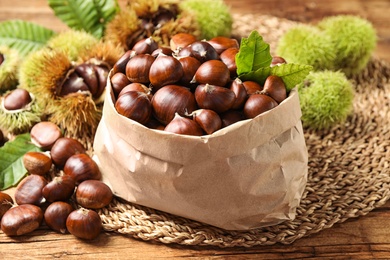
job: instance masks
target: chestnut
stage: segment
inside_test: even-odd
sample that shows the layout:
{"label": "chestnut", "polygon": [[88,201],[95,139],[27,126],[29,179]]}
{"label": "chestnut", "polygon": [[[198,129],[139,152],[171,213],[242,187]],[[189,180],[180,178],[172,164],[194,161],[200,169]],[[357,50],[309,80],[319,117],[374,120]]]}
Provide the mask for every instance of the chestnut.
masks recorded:
{"label": "chestnut", "polygon": [[196,37],[194,35],[187,33],[177,33],[171,37],[170,44],[170,46],[171,50],[175,51],[179,49],[181,49],[197,41]]}
{"label": "chestnut", "polygon": [[83,208],[72,211],[68,216],[66,222],[66,227],[69,232],[70,233],[75,236],[82,239],[91,240],[97,237],[100,233],[102,229],[102,224],[100,216],[95,211]]}
{"label": "chestnut", "polygon": [[271,75],[266,78],[262,92],[272,97],[277,103],[281,103],[283,100],[287,98],[287,92],[286,87],[281,77],[279,77],[275,75]]}
{"label": "chestnut", "polygon": [[208,84],[202,84],[198,85],[195,91],[195,98],[197,103],[200,108],[211,109],[218,113],[222,113],[232,108],[236,98],[234,92],[227,88],[222,87]]}
{"label": "chestnut", "polygon": [[44,188],[43,186],[42,193],[43,197],[49,202],[60,201],[65,201],[71,198],[71,197],[74,193],[75,188],[76,186],[75,181],[72,176],[66,175],[60,175],[62,176],[57,176],[52,179]]}
{"label": "chestnut", "polygon": [[137,42],[136,43],[133,47],[132,50],[136,52],[138,54],[150,54],[158,48],[158,44],[157,43],[152,37],[147,37],[149,38],[142,39]]}
{"label": "chestnut", "polygon": [[180,80],[179,82],[184,85],[189,85],[191,81],[194,77],[196,72],[201,65],[200,61],[193,57],[189,56],[188,57],[184,57],[178,58],[178,59],[181,64],[183,68],[183,75]]}
{"label": "chestnut", "polygon": [[17,185],[14,196],[15,197],[15,201],[18,205],[27,204],[31,204],[39,206],[43,205],[46,201],[42,194],[42,190],[47,184],[47,180],[43,177],[39,175],[30,175],[26,177]]}
{"label": "chestnut", "polygon": [[41,225],[43,218],[43,213],[40,207],[34,205],[28,204],[24,204],[12,208],[7,211],[3,216],[1,220],[1,230],[8,236],[18,236],[26,234],[31,232],[37,229]]}
{"label": "chestnut", "polygon": [[246,90],[248,96],[253,94],[261,92],[263,89],[263,87],[261,85],[254,81],[243,81],[242,83],[244,86]]}
{"label": "chestnut", "polygon": [[0,130],[0,148],[5,142],[5,138],[3,133],[1,129]]}
{"label": "chestnut", "polygon": [[187,113],[191,113],[197,109],[196,101],[193,93],[188,89],[184,87],[176,85],[166,85],[160,89],[153,95],[152,100],[152,112],[154,117],[160,122],[164,125],[167,125],[174,117],[176,113],[183,116]]}
{"label": "chestnut", "polygon": [[222,127],[222,122],[220,117],[217,113],[212,110],[208,109],[199,109],[194,111],[190,114],[195,122],[199,124],[199,125],[207,134],[211,134],[218,130]]}
{"label": "chestnut", "polygon": [[244,120],[245,118],[242,111],[240,110],[229,110],[225,112],[220,114],[220,116],[222,123],[222,128],[226,127],[240,121]]}
{"label": "chestnut", "polygon": [[254,94],[249,97],[244,106],[243,110],[244,114],[247,119],[256,117],[256,116],[269,110],[270,110],[278,105],[278,104],[274,99],[269,96],[265,94]]}
{"label": "chestnut", "polygon": [[11,196],[9,194],[2,192],[0,192],[0,220],[4,214],[11,208],[13,204],[13,200]]}
{"label": "chestnut", "polygon": [[160,47],[153,51],[151,54],[154,58],[156,58],[160,55],[173,56],[173,52],[169,47],[165,47],[163,46],[161,47]]}
{"label": "chestnut", "polygon": [[89,155],[85,154],[75,154],[69,158],[66,162],[63,170],[65,175],[72,177],[76,181],[76,185],[82,182],[82,181],[92,179],[97,180],[101,180],[101,173],[96,163]]}
{"label": "chestnut", "polygon": [[199,124],[194,121],[194,120],[184,117],[180,116],[177,112],[174,117],[166,126],[164,130],[164,131],[177,134],[186,135],[200,136],[204,134],[203,133],[202,129]]}
{"label": "chestnut", "polygon": [[111,202],[113,198],[113,194],[109,186],[102,182],[98,180],[85,180],[78,185],[75,196],[77,203],[83,207],[90,209],[98,209],[102,208],[106,206]]}
{"label": "chestnut", "polygon": [[162,87],[166,85],[173,84],[179,81],[182,77],[184,72],[181,64],[175,57],[169,56],[159,55],[150,67],[149,76],[150,84],[151,82],[153,92],[155,92]]}
{"label": "chestnut", "polygon": [[229,48],[220,54],[220,58],[223,63],[228,67],[230,74],[231,78],[233,78],[237,76],[237,67],[236,63],[235,58],[239,50],[238,48]]}
{"label": "chestnut", "polygon": [[218,60],[210,60],[201,64],[199,68],[198,68],[196,72],[193,80],[192,83],[195,82],[201,84],[208,84],[212,85],[221,86],[221,87],[225,86],[230,79],[230,73],[228,68],[222,61]]}
{"label": "chestnut", "polygon": [[272,59],[271,63],[271,67],[283,64],[286,64],[287,63],[285,59],[283,57],[277,56],[273,56]]}
{"label": "chestnut", "polygon": [[151,89],[144,85],[145,84],[137,83],[130,83],[121,90],[117,97],[118,98],[125,93],[131,91],[136,91],[147,94],[149,99],[151,99]]}
{"label": "chestnut", "polygon": [[6,94],[3,100],[3,106],[6,110],[10,110],[9,111],[22,109],[32,102],[32,99],[30,93],[26,90],[21,88],[17,88]]}
{"label": "chestnut", "polygon": [[120,95],[115,103],[115,107],[118,113],[141,124],[145,124],[149,119],[151,115],[152,109],[151,103],[147,94],[143,92],[133,91],[129,91]]}
{"label": "chestnut", "polygon": [[54,144],[50,151],[50,154],[54,165],[61,169],[63,168],[68,158],[75,154],[79,154],[86,153],[86,149],[84,147],[78,140],[72,138],[64,137],[60,137]]}
{"label": "chestnut", "polygon": [[218,60],[219,56],[217,52],[213,47],[212,45],[205,41],[197,41],[188,46],[191,52],[191,56],[195,57],[197,59],[202,63],[203,63],[210,60]]}
{"label": "chestnut", "polygon": [[236,98],[234,103],[232,107],[232,109],[242,109],[248,96],[248,95],[244,86],[243,82],[238,78],[235,78],[230,85],[229,89],[234,92]]}
{"label": "chestnut", "polygon": [[129,81],[134,82],[146,84],[149,83],[149,72],[151,68],[151,65],[154,63],[155,59],[154,57],[148,54],[138,54],[129,60],[126,66],[126,73],[125,73],[129,80]]}
{"label": "chestnut", "polygon": [[63,234],[67,233],[66,222],[68,217],[70,213],[74,211],[74,209],[72,205],[66,202],[62,201],[58,201],[51,203],[46,209],[44,213],[44,218],[46,225],[50,228],[55,231]]}
{"label": "chestnut", "polygon": [[236,39],[222,36],[217,36],[207,41],[216,51],[219,54],[223,53],[226,50],[230,48],[234,48],[237,49],[239,48],[239,44],[237,40]]}
{"label": "chestnut", "polygon": [[75,67],[75,71],[79,77],[81,77],[84,82],[87,86],[92,95],[94,96],[97,94],[99,82],[98,81],[98,77],[96,72],[95,71],[95,65],[90,63],[84,63],[80,64]]}
{"label": "chestnut", "polygon": [[126,66],[129,60],[135,56],[136,54],[136,52],[132,50],[128,50],[122,55],[114,65],[113,68],[113,74],[115,74],[119,72],[125,74],[126,74]]}
{"label": "chestnut", "polygon": [[63,136],[61,129],[55,124],[49,121],[41,121],[33,126],[30,131],[30,134],[31,142],[38,147],[42,148],[44,150],[50,150],[54,144],[59,138]]}
{"label": "chestnut", "polygon": [[36,152],[32,151],[24,154],[22,159],[23,163],[23,164],[26,169],[30,174],[43,175],[47,174],[50,170],[52,166],[52,161],[50,157],[45,153],[41,152]]}
{"label": "chestnut", "polygon": [[131,83],[128,79],[126,75],[124,73],[118,72],[119,73],[115,73],[111,78],[111,85],[115,96],[117,97],[123,88]]}

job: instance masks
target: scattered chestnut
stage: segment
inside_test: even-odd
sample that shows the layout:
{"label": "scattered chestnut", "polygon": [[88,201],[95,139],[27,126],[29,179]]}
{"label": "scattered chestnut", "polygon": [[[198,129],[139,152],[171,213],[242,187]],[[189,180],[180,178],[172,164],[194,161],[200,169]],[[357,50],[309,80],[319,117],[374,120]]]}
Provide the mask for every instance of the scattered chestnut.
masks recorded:
{"label": "scattered chestnut", "polygon": [[118,72],[119,73],[115,73],[111,78],[111,85],[115,96],[117,97],[123,88],[131,83],[128,79],[126,75],[124,73]]}
{"label": "scattered chestnut", "polygon": [[274,99],[269,96],[265,94],[254,94],[249,97],[244,106],[244,107],[243,111],[246,118],[253,118],[260,114],[272,109],[273,108],[277,106],[278,104]]}
{"label": "scattered chestnut", "polygon": [[62,201],[57,201],[52,203],[46,208],[46,209],[44,213],[44,220],[48,227],[55,231],[63,234],[67,233],[66,222],[68,217],[70,213],[74,211],[74,209],[72,205],[66,202]]}
{"label": "scattered chestnut", "polygon": [[233,105],[235,101],[235,96],[234,92],[227,88],[222,87],[208,84],[201,84],[196,88],[195,93],[195,98],[197,103],[200,108],[210,109],[218,113],[222,113],[230,109]]}
{"label": "scattered chestnut", "polygon": [[195,74],[194,79],[193,81],[200,84],[208,84],[212,85],[221,86],[221,87],[225,86],[230,79],[230,73],[228,68],[222,61],[218,60],[210,60],[201,64],[199,68],[197,70]]}
{"label": "scattered chestnut", "polygon": [[248,96],[248,95],[244,86],[242,82],[239,78],[236,78],[231,84],[229,89],[234,92],[236,99],[235,97],[235,101],[232,107],[232,109],[240,109],[243,107]]}
{"label": "scattered chestnut", "polygon": [[0,219],[2,218],[5,213],[6,212],[11,208],[13,204],[13,200],[12,198],[9,194],[2,192],[0,192]]}
{"label": "scattered chestnut", "polygon": [[40,207],[34,205],[28,204],[24,204],[12,208],[7,211],[3,216],[1,220],[1,230],[8,236],[18,236],[23,235],[29,233],[33,231],[39,227],[43,219],[43,213]]}
{"label": "scattered chestnut", "polygon": [[151,103],[147,94],[143,92],[133,91],[129,91],[120,95],[115,103],[115,107],[118,113],[141,124],[145,124],[150,118],[152,112],[152,108]]}
{"label": "scattered chestnut", "polygon": [[174,117],[176,112],[177,113],[183,116],[187,113],[191,113],[197,109],[196,101],[193,93],[188,89],[181,86],[175,85],[166,85],[160,89],[153,95],[152,100],[152,112],[155,118],[164,125],[167,125]]}
{"label": "scattered chestnut", "polygon": [[207,41],[216,51],[219,54],[223,53],[226,50],[230,48],[234,48],[238,49],[239,48],[239,44],[237,40],[236,39],[222,36],[217,36]]}
{"label": "scattered chestnut", "polygon": [[45,150],[50,150],[54,144],[59,138],[63,136],[62,133],[61,129],[55,124],[49,121],[41,121],[33,126],[30,131],[31,142],[38,147],[39,147]]}
{"label": "scattered chestnut", "polygon": [[154,63],[155,59],[154,57],[148,54],[138,54],[129,60],[126,66],[126,75],[131,82],[134,82],[146,84],[149,83],[149,72],[152,64]]}
{"label": "scattered chestnut", "polygon": [[155,92],[163,86],[176,83],[180,80],[183,75],[183,68],[180,62],[176,58],[169,56],[159,55],[152,64],[150,68],[149,75],[149,79],[152,86],[153,91]]}
{"label": "scattered chestnut", "polygon": [[50,171],[52,165],[52,161],[50,157],[45,153],[41,152],[36,152],[32,151],[24,154],[22,159],[24,167],[25,167],[27,171],[31,174],[42,175],[42,176],[46,174]]}
{"label": "scattered chestnut", "polygon": [[68,159],[65,164],[64,169],[64,174],[71,177],[76,181],[76,185],[82,182],[82,181],[90,179],[99,180],[101,179],[101,173],[96,163],[89,155],[85,154],[75,154]]}
{"label": "scattered chestnut", "polygon": [[62,169],[64,166],[69,157],[70,157],[75,154],[79,154],[86,153],[86,151],[84,147],[78,140],[72,138],[64,137],[60,137],[54,144],[50,151],[51,157],[53,162],[58,168]]}
{"label": "scattered chestnut", "polygon": [[170,46],[171,50],[175,51],[176,50],[181,49],[193,43],[197,40],[195,36],[191,34],[187,33],[177,33],[171,37],[170,44]]}
{"label": "scattered chestnut", "polygon": [[102,223],[99,215],[95,211],[83,208],[72,211],[68,216],[66,222],[66,227],[69,232],[70,233],[75,236],[82,239],[91,240],[97,237],[100,233],[102,229]]}
{"label": "scattered chestnut", "polygon": [[46,201],[42,194],[42,190],[47,184],[47,180],[43,177],[39,175],[30,175],[26,177],[17,185],[14,196],[15,197],[15,201],[18,205],[27,204],[31,204],[39,206],[43,205]]}
{"label": "scattered chestnut", "polygon": [[199,136],[203,135],[203,132],[201,127],[194,120],[184,117],[180,116],[177,112],[174,117],[166,126],[164,130],[164,131],[173,133],[177,134],[188,135]]}
{"label": "scattered chestnut", "polygon": [[102,208],[106,206],[111,202],[113,198],[113,194],[109,186],[102,182],[98,180],[85,180],[78,185],[75,196],[77,203],[83,207],[90,209],[98,209]]}
{"label": "scattered chestnut", "polygon": [[3,107],[9,111],[22,109],[32,102],[32,99],[30,93],[26,90],[21,88],[17,88],[6,94],[3,100]]}
{"label": "scattered chestnut", "polygon": [[220,129],[222,125],[222,122],[220,117],[217,113],[212,110],[208,109],[200,109],[196,110],[190,114],[193,118],[194,121],[199,124],[199,125],[207,134],[211,134]]}
{"label": "scattered chestnut", "polygon": [[269,75],[264,83],[263,92],[264,93],[270,96],[278,103],[282,102],[283,100],[287,98],[287,92],[286,87],[283,81],[280,77],[273,75]]}
{"label": "scattered chestnut", "polygon": [[43,186],[42,193],[43,197],[49,202],[60,201],[65,201],[69,199],[70,199],[74,192],[76,186],[75,181],[72,176],[66,175],[60,175],[62,176],[57,176],[52,179],[44,188]]}

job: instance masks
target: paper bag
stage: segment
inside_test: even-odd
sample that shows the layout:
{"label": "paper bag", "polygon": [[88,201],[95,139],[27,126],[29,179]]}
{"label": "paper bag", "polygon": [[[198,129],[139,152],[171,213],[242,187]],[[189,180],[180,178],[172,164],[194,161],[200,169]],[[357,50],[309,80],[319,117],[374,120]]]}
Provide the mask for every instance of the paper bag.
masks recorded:
{"label": "paper bag", "polygon": [[253,119],[242,121],[222,129],[212,134],[199,137],[173,134],[158,130],[153,130],[120,115],[115,111],[113,91],[108,81],[102,118],[97,130],[94,142],[94,158],[99,166],[103,175],[103,181],[111,187],[115,195],[130,202],[177,215],[229,230],[244,230],[277,224],[283,221],[294,219],[307,179],[307,168],[308,156],[300,120],[301,114],[297,90],[292,90],[288,98],[275,108]]}

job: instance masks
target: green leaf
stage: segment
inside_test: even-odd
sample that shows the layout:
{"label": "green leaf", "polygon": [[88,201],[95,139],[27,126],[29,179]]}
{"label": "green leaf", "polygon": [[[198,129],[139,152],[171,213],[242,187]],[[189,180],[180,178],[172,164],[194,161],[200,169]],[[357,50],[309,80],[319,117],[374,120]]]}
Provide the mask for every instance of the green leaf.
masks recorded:
{"label": "green leaf", "polygon": [[281,77],[286,86],[287,93],[298,84],[302,82],[307,75],[312,71],[313,67],[309,65],[294,64],[290,63],[291,64],[282,64],[278,66],[261,68],[255,71],[249,72],[238,77],[244,81],[250,80],[255,81],[263,86],[266,79],[269,75],[275,75]]}
{"label": "green leaf", "polygon": [[22,160],[24,154],[30,151],[42,151],[30,142],[30,134],[26,133],[28,134],[23,134],[16,137],[15,140],[7,142],[4,146],[0,148],[0,190],[4,190],[11,187],[16,185],[27,173]]}
{"label": "green leaf", "polygon": [[116,0],[92,0],[88,1],[74,0],[48,0],[49,5],[53,10],[56,16],[60,19],[71,28],[77,30],[83,30],[92,34],[97,38],[101,38],[104,33],[106,23],[112,19],[119,10],[119,6]]}
{"label": "green leaf", "polygon": [[269,44],[265,43],[262,38],[257,31],[252,31],[248,38],[242,38],[240,48],[236,56],[237,73],[240,75],[251,72],[251,71],[255,71],[263,67],[269,67],[272,61],[272,57],[270,53],[270,48]]}
{"label": "green leaf", "polygon": [[55,33],[54,31],[33,23],[20,20],[9,20],[0,23],[0,43],[8,46],[19,51],[22,57],[23,56],[44,46],[46,43]]}

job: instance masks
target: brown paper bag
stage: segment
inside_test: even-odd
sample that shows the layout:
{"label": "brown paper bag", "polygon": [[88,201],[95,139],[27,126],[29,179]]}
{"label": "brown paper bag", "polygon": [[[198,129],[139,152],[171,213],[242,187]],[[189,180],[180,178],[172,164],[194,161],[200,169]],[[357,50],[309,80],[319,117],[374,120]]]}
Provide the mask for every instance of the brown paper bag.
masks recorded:
{"label": "brown paper bag", "polygon": [[266,112],[251,120],[242,121],[220,130],[211,135],[199,137],[180,135],[149,129],[138,123],[118,114],[115,109],[113,92],[108,81],[102,119],[98,127],[94,142],[94,158],[102,171],[103,179],[112,189],[114,194],[130,202],[188,218],[229,230],[243,230],[277,224],[283,221],[294,219],[307,179],[307,165],[308,157],[300,119],[301,113],[297,90],[292,90],[288,98],[271,111]]}

